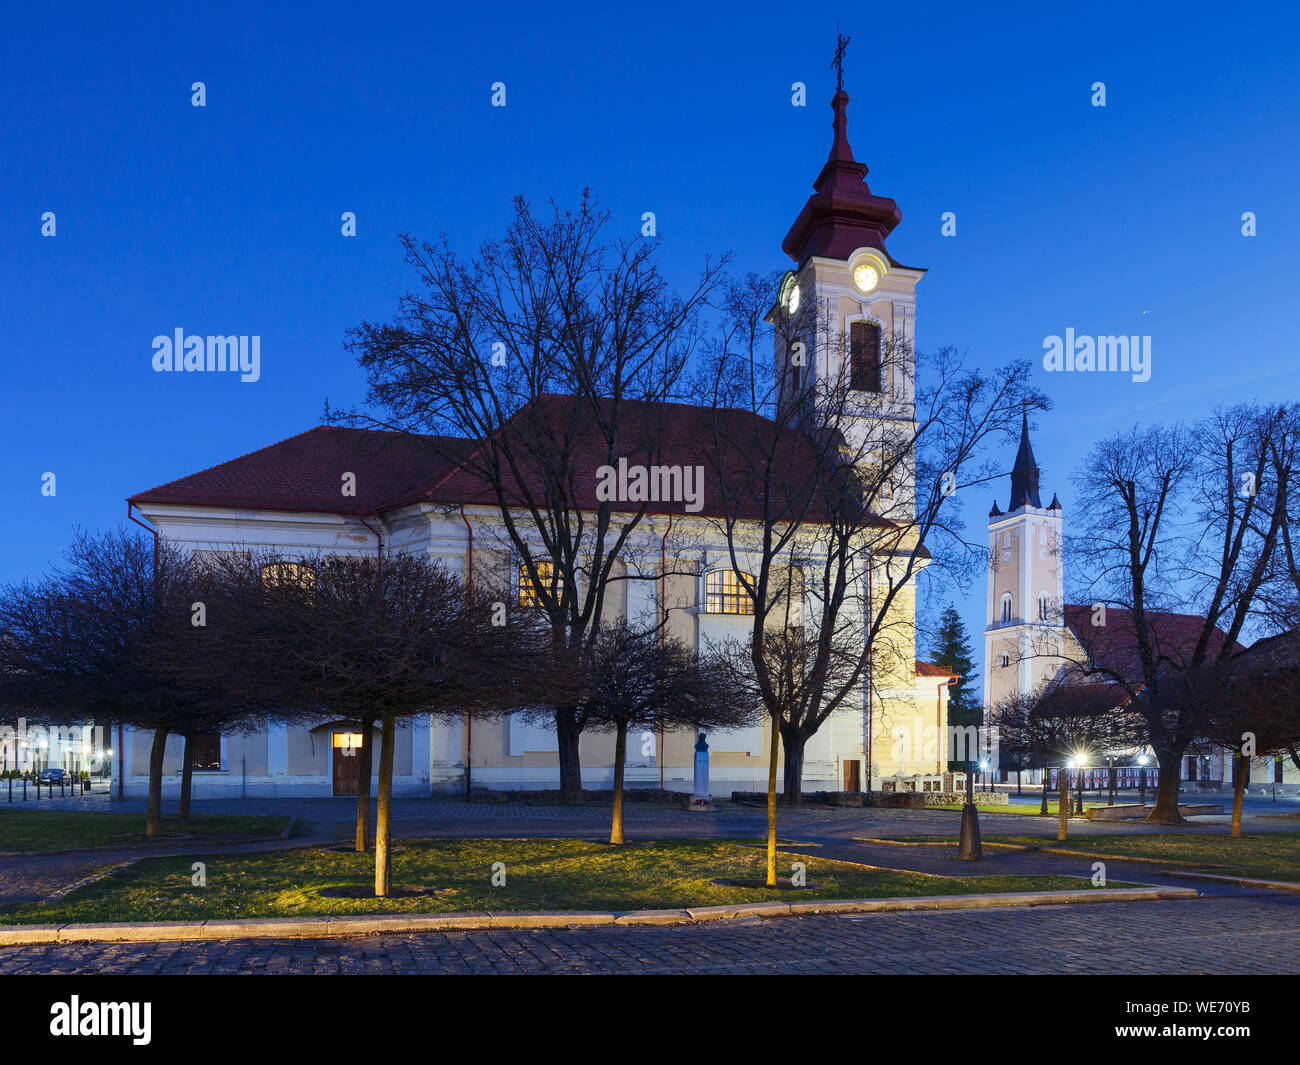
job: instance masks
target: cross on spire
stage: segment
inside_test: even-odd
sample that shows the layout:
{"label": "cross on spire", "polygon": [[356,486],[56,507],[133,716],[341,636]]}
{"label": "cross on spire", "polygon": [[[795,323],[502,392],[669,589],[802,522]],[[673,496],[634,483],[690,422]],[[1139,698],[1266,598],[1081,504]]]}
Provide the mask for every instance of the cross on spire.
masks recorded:
{"label": "cross on spire", "polygon": [[835,54],[831,66],[837,71],[837,80],[836,89],[837,93],[843,90],[843,61],[845,52],[851,38],[839,32],[839,26],[837,22],[837,38]]}

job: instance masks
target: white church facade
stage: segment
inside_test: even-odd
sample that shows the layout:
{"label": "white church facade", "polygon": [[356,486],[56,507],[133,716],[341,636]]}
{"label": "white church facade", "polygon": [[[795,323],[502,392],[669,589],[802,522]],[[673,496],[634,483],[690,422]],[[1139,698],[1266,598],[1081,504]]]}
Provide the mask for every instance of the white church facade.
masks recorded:
{"label": "white church facade", "polygon": [[[160,538],[195,552],[265,549],[286,553],[420,552],[463,577],[488,572],[526,604],[530,590],[503,532],[500,513],[485,495],[465,491],[445,450],[418,436],[322,426],[132,497],[128,501]],[[783,293],[829,316],[837,330],[863,340],[865,387],[879,394],[883,416],[911,419],[912,367],[885,355],[882,335],[903,340],[893,350],[910,352],[915,330],[915,285],[924,272],[897,264],[883,244],[901,216],[893,200],[872,195],[847,143],[846,93],[835,96],[835,144],[810,197],[782,246],[796,264]],[[915,659],[915,589],[901,598],[907,669],[874,686],[862,685],[862,697],[838,710],[806,745],[804,784],[806,790],[858,791],[879,788],[883,779],[936,777],[947,768],[947,672]],[[666,616],[668,630],[696,648],[748,636],[753,612],[737,587],[726,539],[707,505],[696,511],[668,502],[650,504],[623,555],[628,578],[615,584],[606,616]],[[480,788],[507,790],[554,789],[559,783],[555,731],[516,716],[484,721],[415,718],[398,732],[393,790],[396,795],[421,796]],[[197,798],[355,794],[358,735],[349,723],[324,720],[313,727],[282,726],[196,738],[192,794]],[[683,731],[632,738],[627,754],[626,785],[690,792],[695,735]],[[770,724],[710,734],[712,788],[716,794],[765,788]],[[127,796],[145,795],[151,736],[125,727],[116,738],[113,771]],[[613,781],[614,737],[584,733],[580,748],[584,788],[607,789]],[[702,439],[711,409],[668,403],[666,428],[680,457],[683,440]],[[897,726],[920,719],[935,724],[935,743],[903,752],[890,740]],[[178,790],[183,741],[173,736],[164,763],[165,793]],[[356,495],[340,499],[342,473],[355,474]],[[811,364],[835,373],[828,351]]]}

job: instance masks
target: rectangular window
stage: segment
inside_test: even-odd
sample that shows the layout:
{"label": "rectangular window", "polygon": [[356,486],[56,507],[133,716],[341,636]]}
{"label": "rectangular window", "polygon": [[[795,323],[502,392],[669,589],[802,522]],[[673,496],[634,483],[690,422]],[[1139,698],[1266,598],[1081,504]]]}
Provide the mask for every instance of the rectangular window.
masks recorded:
{"label": "rectangular window", "polygon": [[219,733],[205,733],[194,736],[192,769],[198,771],[217,771],[222,768],[221,759],[221,738]]}
{"label": "rectangular window", "polygon": [[882,391],[881,382],[881,335],[879,325],[870,322],[858,321],[850,324],[850,386],[852,390],[878,393]]}
{"label": "rectangular window", "polygon": [[752,615],[755,609],[751,598],[734,570],[713,570],[706,575],[706,613]]}
{"label": "rectangular window", "polygon": [[522,606],[542,606],[542,589],[548,591],[554,599],[558,600],[563,594],[563,577],[556,574],[553,563],[546,561],[536,561],[535,566],[539,578],[540,588],[535,586],[528,572],[526,564],[520,564],[518,571],[518,603]]}

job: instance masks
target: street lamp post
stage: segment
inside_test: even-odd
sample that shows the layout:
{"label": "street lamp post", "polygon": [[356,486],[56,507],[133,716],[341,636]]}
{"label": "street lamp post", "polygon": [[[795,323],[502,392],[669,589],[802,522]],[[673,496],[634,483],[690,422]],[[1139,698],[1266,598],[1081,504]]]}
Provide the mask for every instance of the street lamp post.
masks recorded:
{"label": "street lamp post", "polygon": [[1076,814],[1083,817],[1084,811],[1083,788],[1083,765],[1081,764],[1077,772],[1076,805]]}
{"label": "street lamp post", "polygon": [[958,860],[971,861],[980,860],[982,856],[978,815],[974,802],[973,777],[975,767],[973,763],[967,763],[966,780],[967,789],[966,800],[962,810]]}
{"label": "street lamp post", "polygon": [[1141,805],[1145,805],[1145,795],[1147,779],[1147,772],[1146,767],[1148,763],[1148,756],[1143,754],[1138,757],[1139,767],[1139,801]]}

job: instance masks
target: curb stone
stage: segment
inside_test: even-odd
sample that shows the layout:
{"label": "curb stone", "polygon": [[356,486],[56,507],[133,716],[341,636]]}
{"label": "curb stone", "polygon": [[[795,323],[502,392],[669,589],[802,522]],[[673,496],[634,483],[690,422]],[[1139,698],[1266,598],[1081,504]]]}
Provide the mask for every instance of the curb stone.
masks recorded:
{"label": "curb stone", "polygon": [[1300,894],[1300,883],[1296,882],[1276,881],[1253,878],[1166,869],[1161,871],[1163,875],[1180,878],[1211,882],[1226,883],[1246,887]]}
{"label": "curb stone", "polygon": [[1145,888],[1137,889],[1107,889],[849,900],[812,900],[792,903],[770,902],[675,909],[614,912],[578,912],[361,915],[341,917],[41,925],[0,927],[0,946],[87,942],[155,942],[196,940],[266,938],[310,938],[518,928],[567,928],[571,926],[696,924],[747,917],[775,917],[822,913],[863,913],[971,909],[1141,901],[1188,900],[1201,897],[1194,888]]}

